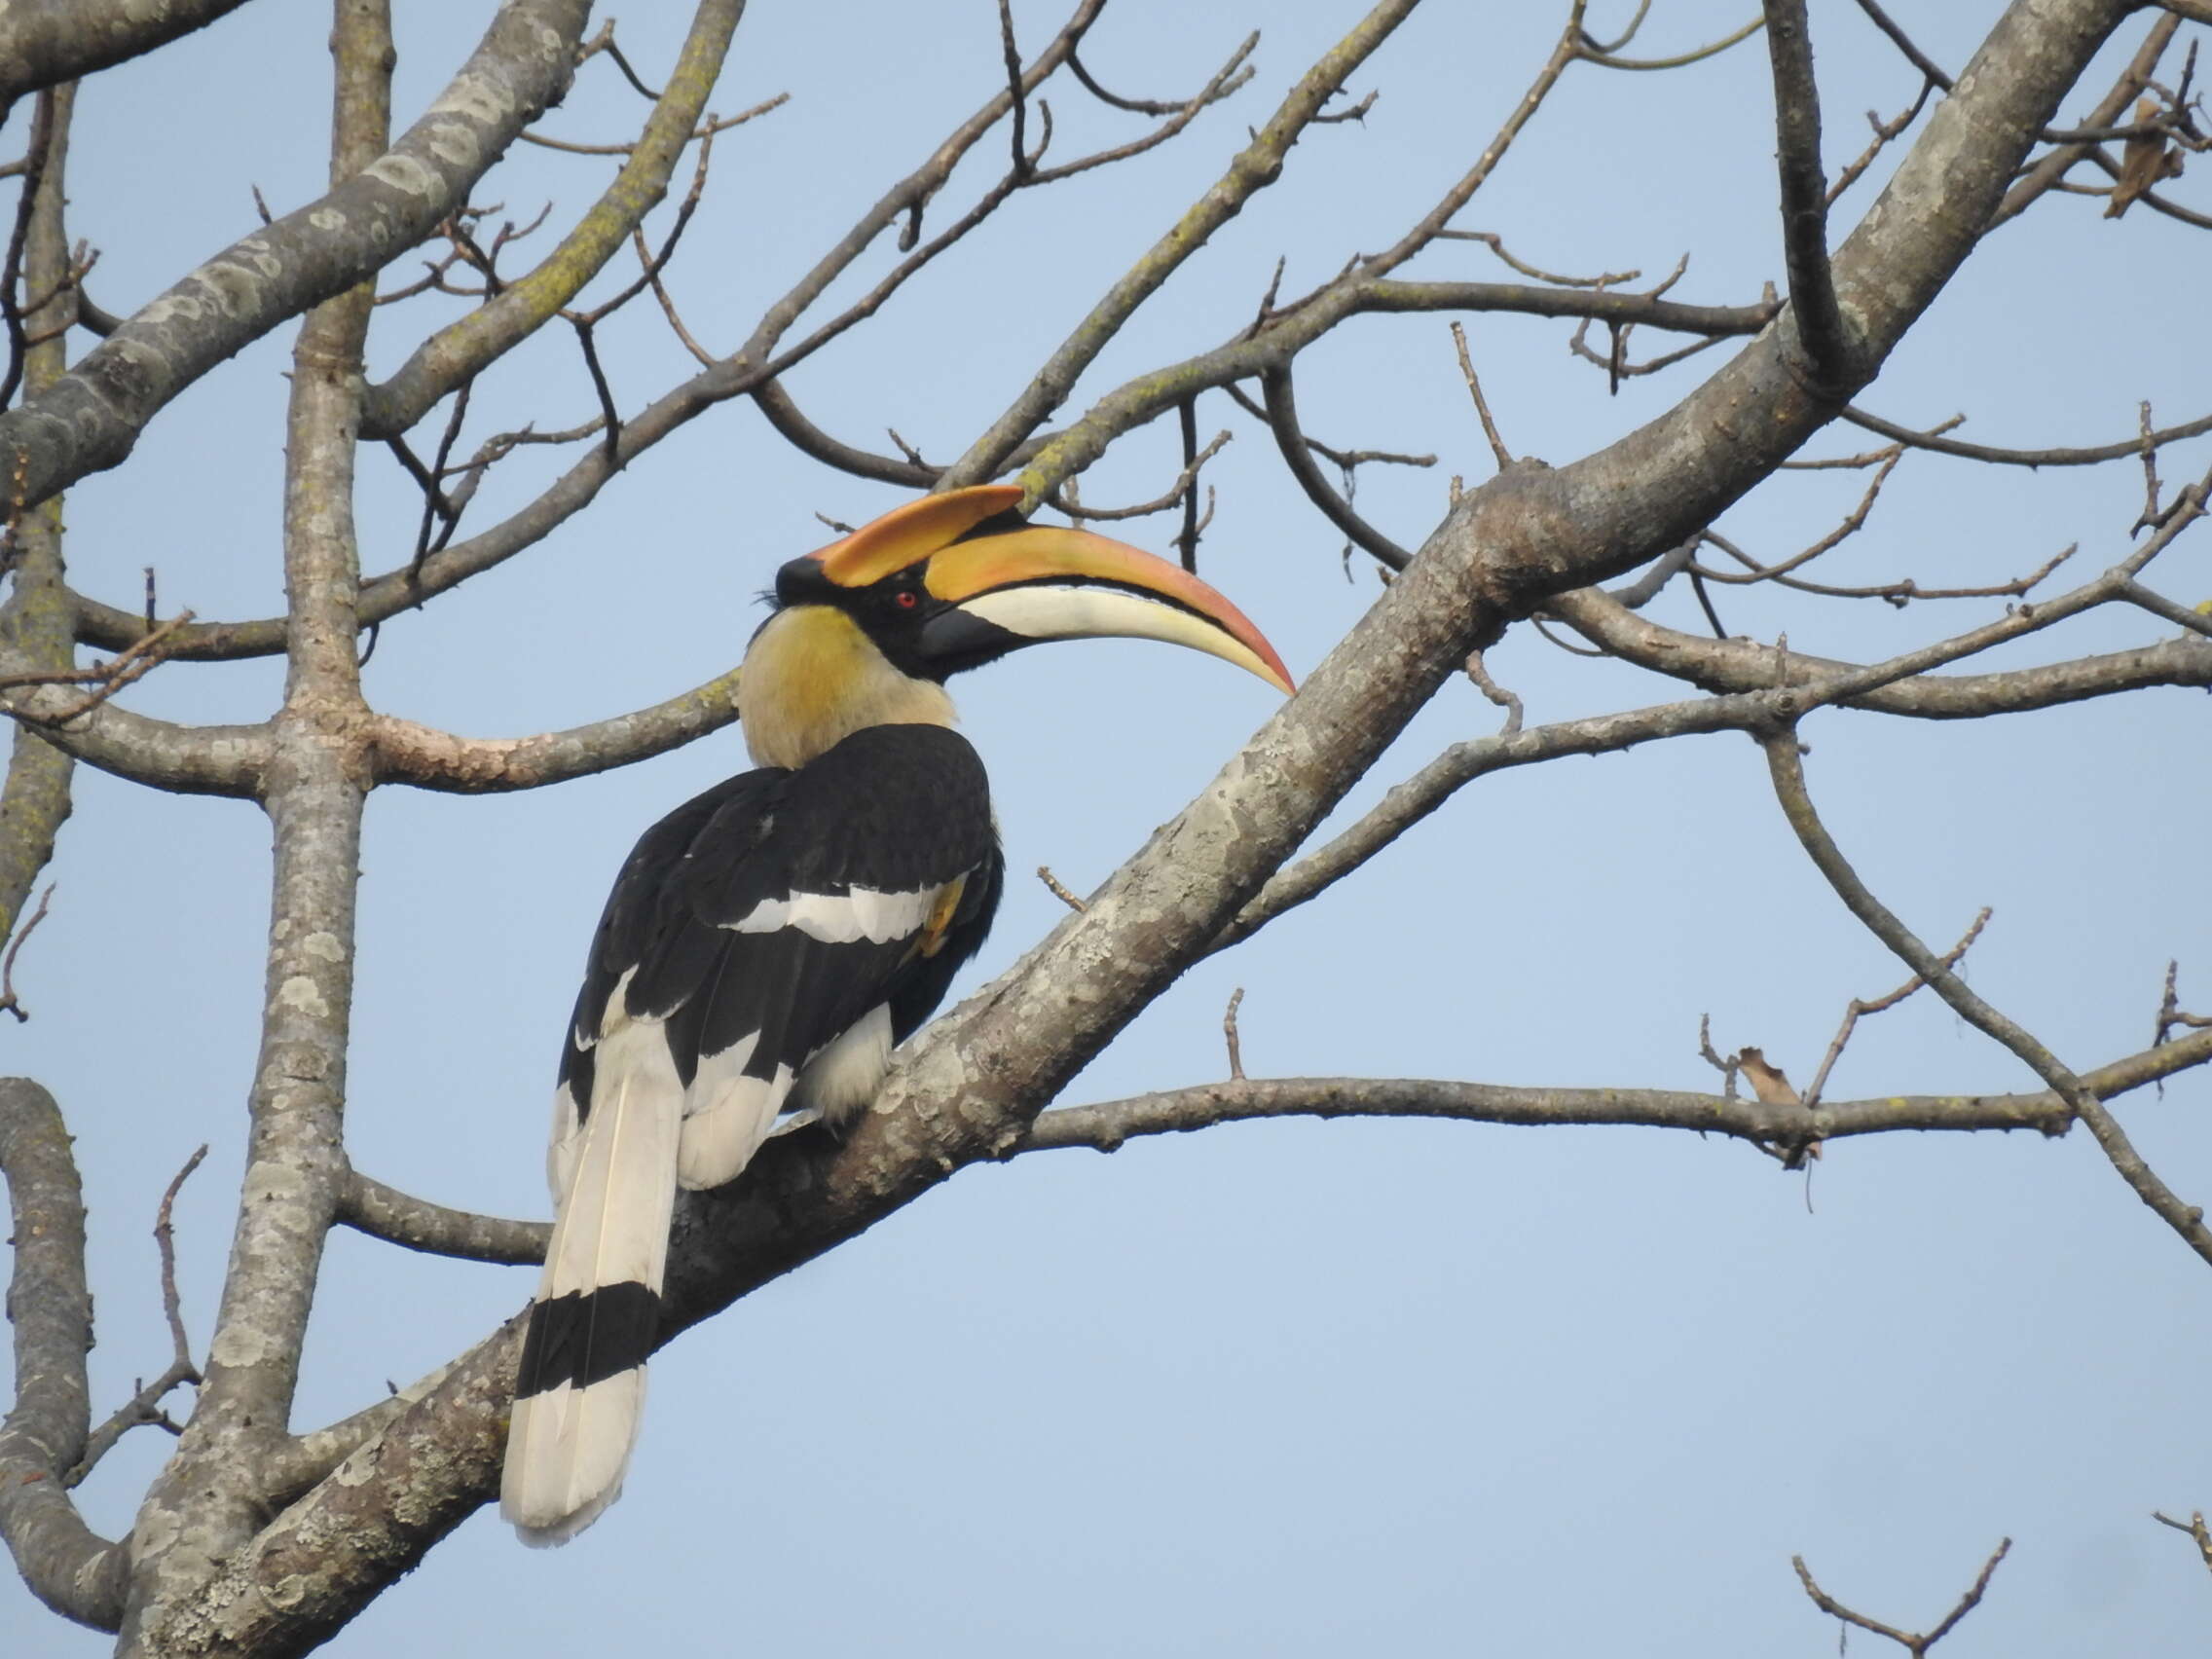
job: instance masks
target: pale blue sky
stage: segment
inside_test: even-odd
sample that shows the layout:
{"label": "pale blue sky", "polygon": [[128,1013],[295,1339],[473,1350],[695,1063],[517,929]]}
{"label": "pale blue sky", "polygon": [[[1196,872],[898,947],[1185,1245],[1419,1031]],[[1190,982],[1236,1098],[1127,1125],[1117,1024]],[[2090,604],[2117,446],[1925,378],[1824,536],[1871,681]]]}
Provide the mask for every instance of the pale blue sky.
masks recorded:
{"label": "pale blue sky", "polygon": [[[2004,1534],[2015,1549],[1945,1658],[2201,1651],[2212,1580],[2149,1510],[2212,1505],[2200,1382],[2212,1361],[2212,1275],[2132,1198],[2086,1139],[1905,1137],[1834,1146],[1807,1185],[1744,1146],[1647,1131],[1286,1122],[977,1170],[667,1349],[626,1499],[566,1552],[527,1553],[486,1510],[333,1645],[334,1653],[719,1650],[848,1654],[1828,1653],[1835,1639],[1788,1568],[1798,1551],[1836,1595],[1907,1629],[1937,1619]],[[1490,778],[1356,878],[1186,978],[1075,1084],[1071,1101],[1222,1076],[1222,1005],[1238,984],[1248,1069],[1703,1089],[1697,1020],[1808,1077],[1846,1004],[1903,977],[1796,853],[1748,741],[1699,738]],[[2169,956],[2196,1007],[2212,1004],[2202,695],[2172,691],[1966,728],[1827,713],[1806,727],[1815,798],[1876,891],[1934,940],[1995,905],[1972,980],[2081,1068],[2143,1046]],[[70,1114],[92,1205],[96,1410],[165,1361],[148,1227],[162,1186],[197,1143],[214,1147],[177,1209],[187,1320],[204,1344],[237,1188],[267,909],[266,821],[242,803],[159,797],[82,770],[53,913],[17,973],[33,1022],[0,1039]],[[639,828],[744,761],[734,729],[646,765],[531,795],[472,800],[383,790],[369,807],[349,1140],[365,1171],[445,1202],[543,1215],[541,1146],[555,1046],[605,883]],[[667,441],[540,549],[387,627],[366,682],[379,706],[476,735],[558,728],[660,700],[729,665],[774,565],[899,495],[824,472],[733,405]],[[1183,7],[1116,0],[1084,55],[1107,86],[1144,97],[1194,90],[1257,21],[1256,82],[1161,152],[1021,202],[792,380],[812,417],[862,445],[892,424],[935,460],[957,453],[1356,13],[1342,6]],[[672,278],[692,327],[720,348],[1001,78],[991,7],[753,7],[714,107],[793,101],[718,144],[715,182]],[[1966,411],[1985,443],[2095,443],[2204,412],[2203,235],[2063,197],[1994,236],[1863,401],[1916,423]],[[1555,271],[1690,268],[1678,298],[1743,304],[1779,276],[1766,54],[1757,41],[1675,77],[1573,71],[1460,223]],[[1101,359],[1072,406],[1247,321],[1280,253],[1294,293],[1393,239],[1468,166],[1541,62],[1561,8],[1431,6],[1351,83],[1382,93],[1364,124],[1327,127]],[[91,292],[124,313],[252,224],[251,183],[281,212],[319,192],[328,93],[322,8],[264,5],[85,88],[71,161],[72,231],[102,248]],[[1029,653],[954,686],[994,777],[1014,883],[979,973],[1002,969],[1055,919],[1036,864],[1085,892],[1183,803],[1270,710],[1267,688],[1196,654],[1103,644]],[[224,618],[275,610],[286,333],[249,350],[156,421],[131,463],[71,493],[69,561],[80,587],[129,604],[152,562],[166,606]],[[1828,580],[2003,581],[2078,539],[2077,579],[2120,557],[2142,491],[2135,467],[1999,476],[1926,456],[1907,461]],[[1334,443],[1438,453],[1434,470],[1363,472],[1360,510],[1410,545],[1442,515],[1448,473],[1490,473],[1442,318],[1364,318],[1301,360],[1308,428]],[[521,1305],[532,1272],[429,1260],[336,1235],[300,1400],[304,1427],[420,1375]],[[1357,614],[1376,579],[1287,486],[1267,436],[1215,396],[1200,428],[1234,425],[1202,565],[1305,673]],[[1608,396],[1556,323],[1478,316],[1469,334],[1508,443],[1560,463],[1589,453],[1679,398],[1721,351]],[[1862,1029],[1830,1095],[2032,1088],[2020,1067],[1924,996]],[[1729,592],[1729,626],[1807,651],[1874,658],[1995,614],[1994,605],[1836,608]],[[1833,167],[1912,95],[1915,78],[1849,4],[1813,7]],[[1492,661],[1539,721],[1679,694],[1516,631]],[[594,402],[571,343],[538,341],[478,389],[472,432],[582,420]],[[2212,1195],[2212,1086],[2193,1077],[2121,1107],[2138,1144],[2193,1202]],[[1722,521],[1746,546],[1781,554],[1822,535],[1859,494],[1857,473],[1784,477]],[[261,719],[279,668],[165,667],[127,701],[175,719]],[[442,86],[490,8],[401,3],[398,119]],[[478,194],[520,218],[587,202],[611,165],[528,151]],[[688,362],[645,305],[602,341],[626,409],[672,385]],[[1497,711],[1453,684],[1346,804],[1347,815]],[[545,129],[594,141],[625,136],[644,106],[597,62]],[[419,505],[373,453],[361,511],[370,567],[404,561]],[[1177,466],[1166,423],[1084,480],[1092,502],[1154,497]],[[10,1575],[0,1586],[9,1655],[60,1659],[105,1641],[46,1617]],[[141,1431],[84,1493],[95,1526],[117,1532],[165,1445]],[[1998,7],[1923,0],[1891,8],[1955,70]],[[2161,638],[2150,618],[2090,616],[2009,653],[2026,662]],[[1659,4],[1641,49],[1677,51],[1740,23],[1744,5]],[[1140,129],[1055,82],[1056,155]],[[682,7],[621,13],[623,42],[648,79],[668,62]],[[2202,529],[2158,568],[2177,599],[2212,592]],[[388,373],[436,313],[382,311],[371,354]],[[1004,156],[993,137],[932,210],[944,224]],[[1500,276],[1479,244],[1450,243],[1417,275]],[[535,488],[529,456],[487,485],[482,523]],[[2168,452],[2169,481],[2203,471],[2203,441]],[[1689,594],[1669,592],[1660,619],[1700,628]],[[1058,18],[1017,7],[1030,45]]]}

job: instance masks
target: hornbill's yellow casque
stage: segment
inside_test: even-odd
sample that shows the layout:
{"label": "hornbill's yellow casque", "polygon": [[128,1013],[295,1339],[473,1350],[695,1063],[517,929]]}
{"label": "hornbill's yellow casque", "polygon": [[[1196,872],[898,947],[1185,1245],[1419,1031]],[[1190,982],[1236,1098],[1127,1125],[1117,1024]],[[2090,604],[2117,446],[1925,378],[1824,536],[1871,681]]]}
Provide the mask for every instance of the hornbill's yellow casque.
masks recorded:
{"label": "hornbill's yellow casque", "polygon": [[1019,488],[959,489],[910,503],[778,571],[771,613],[744,657],[738,707],[755,769],[713,788],[648,829],[621,868],[598,927],[560,1066],[548,1171],[558,1218],[526,1336],[504,1471],[501,1511],[530,1544],[561,1543],[584,1528],[618,1494],[639,1421],[676,1189],[717,1187],[738,1176],[781,1113],[810,1108],[833,1122],[863,1106],[878,1088],[892,1047],[921,1026],[984,937],[1000,896],[1003,867],[981,762],[953,725],[943,679],[1041,640],[1116,635],[1156,638],[1218,655],[1289,691],[1289,676],[1262,634],[1214,589],[1166,562],[1082,531],[1031,526],[1014,514]]}

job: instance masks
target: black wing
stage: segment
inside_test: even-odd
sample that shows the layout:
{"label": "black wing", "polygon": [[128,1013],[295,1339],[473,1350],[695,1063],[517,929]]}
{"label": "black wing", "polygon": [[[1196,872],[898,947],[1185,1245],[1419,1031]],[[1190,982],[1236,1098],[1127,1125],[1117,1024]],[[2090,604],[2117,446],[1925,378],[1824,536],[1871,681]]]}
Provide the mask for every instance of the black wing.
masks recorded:
{"label": "black wing", "polygon": [[819,1055],[827,1111],[871,1094],[889,1047],[923,1024],[985,935],[1002,888],[1003,869],[980,758],[957,733],[926,724],[866,727],[797,771],[768,767],[733,778],[694,798],[647,830],[624,865],[599,925],[561,1067],[562,1092],[574,1120],[556,1125],[556,1150],[591,1111],[600,1038],[636,1020],[658,1024],[685,1091],[684,1182],[708,1186],[734,1177],[778,1111],[792,1104],[793,1084]]}

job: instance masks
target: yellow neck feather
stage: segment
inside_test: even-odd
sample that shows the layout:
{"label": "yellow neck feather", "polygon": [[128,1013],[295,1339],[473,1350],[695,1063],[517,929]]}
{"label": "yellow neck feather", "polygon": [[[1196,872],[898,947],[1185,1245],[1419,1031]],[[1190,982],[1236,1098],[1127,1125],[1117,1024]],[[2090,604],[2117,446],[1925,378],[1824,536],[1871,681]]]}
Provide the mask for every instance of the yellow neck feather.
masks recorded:
{"label": "yellow neck feather", "polygon": [[924,723],[950,726],[956,722],[951,701],[940,684],[910,677],[896,668],[848,615],[830,606],[797,606],[775,614],[756,635],[745,658],[738,693],[739,711],[750,754],[757,764],[796,768],[808,762],[855,731],[878,724]]}

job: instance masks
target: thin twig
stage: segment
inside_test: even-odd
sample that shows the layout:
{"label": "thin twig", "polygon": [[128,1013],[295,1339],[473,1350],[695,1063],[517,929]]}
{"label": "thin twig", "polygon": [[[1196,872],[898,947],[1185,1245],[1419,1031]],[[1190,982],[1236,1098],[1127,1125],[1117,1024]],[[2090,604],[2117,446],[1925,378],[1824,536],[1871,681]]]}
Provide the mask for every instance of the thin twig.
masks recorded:
{"label": "thin twig", "polygon": [[1741,1068],[1741,1054],[1724,1058],[1714,1050],[1710,1033],[1710,1014],[1701,1014],[1699,1030],[1699,1055],[1723,1076],[1723,1098],[1732,1101],[1738,1098],[1737,1081]]}
{"label": "thin twig", "polygon": [[161,1264],[161,1282],[165,1312],[172,1339],[174,1360],[187,1366],[191,1364],[190,1343],[183,1323],[176,1278],[176,1266],[171,1220],[173,1204],[183,1185],[207,1155],[208,1147],[204,1142],[192,1154],[167,1186],[158,1207],[154,1233]]}
{"label": "thin twig", "polygon": [[[1339,449],[1309,435],[1305,435],[1306,446],[1311,451],[1346,471],[1367,464],[1389,464],[1421,467],[1435,466],[1438,458],[1433,454],[1421,455],[1382,450]],[[1267,420],[1266,408],[1233,381],[1222,387],[1237,406],[1256,419]]]}
{"label": "thin twig", "polygon": [[2164,1046],[2177,1026],[2200,1029],[2212,1027],[2212,1016],[2195,1014],[2182,1011],[2178,1003],[2178,959],[2170,960],[2165,976],[2153,1047]]}
{"label": "thin twig", "polygon": [[1961,417],[1953,417],[1935,429],[1920,430],[1904,426],[1852,406],[1841,411],[1842,418],[1861,427],[1910,446],[1967,460],[2031,467],[2087,465],[2140,457],[2146,444],[2161,446],[2212,431],[2212,415],[2149,434],[2111,444],[2087,447],[2056,447],[2038,450],[1976,445],[1941,436],[1942,431],[1959,424]]}
{"label": "thin twig", "polygon": [[[1870,1001],[1855,999],[1849,1004],[1840,1026],[1802,1099],[1807,1107],[1818,1106],[1831,1070],[1847,1045],[1861,1017],[1887,1011],[1902,1002],[1927,983],[1917,975],[1891,992]],[[1955,966],[1978,937],[1993,913],[1990,907],[1984,905],[1960,940],[1940,960],[1945,969]]]}
{"label": "thin twig", "polygon": [[1036,872],[1039,878],[1051,893],[1077,913],[1088,911],[1088,903],[1059,882],[1048,866],[1040,865]]}
{"label": "thin twig", "polygon": [[30,935],[48,914],[55,884],[50,882],[44,891],[34,911],[24,922],[8,947],[4,961],[0,961],[0,1007],[15,1016],[18,1023],[27,1022],[31,1014],[20,1006],[13,981],[13,973],[18,955]]}
{"label": "thin twig", "polygon": [[2190,1521],[2186,1524],[2171,1518],[2160,1512],[2153,1511],[2153,1519],[2165,1526],[2190,1534],[2196,1543],[2206,1567],[2212,1570],[2212,1528],[2208,1528],[2203,1511],[2193,1511]]}
{"label": "thin twig", "polygon": [[1825,203],[1830,208],[1866,170],[1886,147],[1905,130],[1919,115],[1936,89],[1935,81],[1924,79],[1920,92],[1906,108],[1889,122],[1883,122],[1875,111],[1867,111],[1867,118],[1874,135],[1867,149],[1842,168],[1826,194]]}
{"label": "thin twig", "polygon": [[0,690],[48,684],[87,684],[94,687],[84,699],[55,714],[45,714],[19,709],[11,711],[19,720],[59,727],[101,705],[167,659],[167,639],[192,621],[194,613],[187,609],[135,642],[112,660],[92,664],[90,668],[30,672],[0,676]]}
{"label": "thin twig", "polygon": [[[629,155],[638,148],[637,140],[598,144],[560,139],[526,129],[518,135],[523,141],[535,146],[572,154],[601,156]],[[782,92],[733,116],[725,118],[711,115],[692,131],[687,142],[702,141],[773,111],[790,100],[790,92]]]}
{"label": "thin twig", "polygon": [[1366,522],[1328,483],[1316,466],[1298,419],[1292,376],[1287,364],[1262,377],[1266,413],[1280,455],[1303,492],[1350,540],[1392,571],[1401,571],[1412,562],[1412,554]]}
{"label": "thin twig", "polygon": [[610,468],[619,468],[622,463],[620,445],[622,424],[596,349],[592,322],[579,318],[571,318],[586,365],[601,406],[603,424],[603,446]]}
{"label": "thin twig", "polygon": [[1197,530],[1196,483],[1200,469],[1232,439],[1233,433],[1225,429],[1190,458],[1181,474],[1165,493],[1148,501],[1119,508],[1097,508],[1084,505],[1076,494],[1073,480],[1052,498],[1052,504],[1072,518],[1089,521],[1122,521],[1164,512],[1180,504],[1187,505],[1187,524]]}
{"label": "thin twig", "polygon": [[[1177,135],[1205,108],[1240,90],[1255,73],[1244,61],[1258,46],[1258,32],[1248,36],[1202,89],[1188,101],[1159,111],[1168,117],[1150,132],[1123,144],[1087,155],[1059,166],[1033,171],[1028,180],[1031,185],[1042,185],[1127,159],[1153,149]],[[1317,124],[1333,118],[1323,116],[1315,118]]]}
{"label": "thin twig", "polygon": [[[1198,534],[1198,502],[1196,490],[1186,487],[1183,498],[1183,524],[1176,541],[1180,562],[1187,571],[1196,573]],[[1186,475],[1194,480],[1199,461],[1197,450],[1197,399],[1186,398],[1178,407],[1178,433]],[[1226,429],[1221,435],[1224,441],[1229,435]]]}
{"label": "thin twig", "polygon": [[1501,471],[1511,466],[1514,458],[1503,442],[1482,390],[1477,374],[1472,364],[1463,326],[1456,319],[1450,326],[1462,375],[1474,402],[1485,434],[1498,467]]}
{"label": "thin twig", "polygon": [[1805,0],[1764,0],[1775,98],[1785,258],[1792,314],[1814,389],[1824,394],[1841,393],[1852,381],[1847,336],[1828,257],[1826,220],[1828,194],[1821,160],[1821,115]]}
{"label": "thin twig", "polygon": [[1236,986],[1228,1001],[1223,1023],[1231,1080],[1243,1081],[1246,1075],[1243,1069],[1238,1022],[1238,1011],[1245,994],[1245,987]]}
{"label": "thin twig", "polygon": [[1808,795],[1794,727],[1787,727],[1762,739],[1776,794],[1804,850],[1851,912],[1971,1024],[2014,1053],[2075,1111],[2128,1187],[2204,1260],[2212,1264],[2212,1232],[2205,1227],[2202,1207],[2186,1204],[2148,1164],[2102,1102],[2040,1041],[1975,994],[1868,890],[1827,832]]}
{"label": "thin twig", "polygon": [[638,93],[649,101],[658,102],[664,94],[646,86],[614,41],[615,18],[608,18],[594,38],[578,48],[576,60],[579,65],[595,55],[605,53]]}
{"label": "thin twig", "polygon": [[1876,0],[1858,0],[1861,8],[1868,18],[1899,49],[1922,74],[1925,81],[1947,92],[1953,90],[1953,80],[1933,59],[1926,55],[1887,15]]}
{"label": "thin twig", "polygon": [[40,92],[35,102],[35,115],[22,167],[18,201],[4,259],[0,264],[0,323],[4,323],[9,347],[5,375],[0,377],[0,408],[12,402],[21,383],[28,347],[22,309],[18,308],[17,291],[35,203],[42,185],[55,129],[54,92],[49,90]]}
{"label": "thin twig", "polygon": [[131,1427],[158,1424],[173,1435],[181,1432],[181,1426],[170,1419],[160,1403],[177,1386],[202,1382],[182,1317],[173,1240],[172,1209],[184,1183],[206,1157],[209,1147],[203,1143],[189,1158],[167,1186],[160,1201],[153,1232],[160,1259],[160,1282],[165,1315],[172,1340],[172,1362],[154,1382],[138,1384],[132,1397],[88,1437],[84,1455],[62,1479],[66,1487],[77,1487]]}
{"label": "thin twig", "polygon": [[2160,487],[2157,466],[2157,447],[2153,441],[2152,403],[2146,398],[2139,404],[2139,441],[2141,446],[2146,494],[2145,506],[2130,531],[2131,535],[2158,523],[2162,516],[2159,506]]}
{"label": "thin twig", "polygon": [[1573,276],[1545,271],[1518,258],[1505,248],[1499,236],[1490,232],[1448,229],[1438,233],[1440,239],[1478,241],[1489,247],[1495,257],[1516,272],[1532,279],[1554,285],[1604,290],[1637,280],[1642,276],[1640,270],[1603,274],[1594,277]]}
{"label": "thin twig", "polygon": [[1592,47],[1584,47],[1576,54],[1581,60],[1613,69],[1636,71],[1661,71],[1687,66],[1717,55],[1747,39],[1764,25],[1765,19],[1759,17],[1725,37],[1687,52],[1664,57],[1647,59],[1627,59]]}
{"label": "thin twig", "polygon": [[1489,701],[1508,712],[1499,731],[1499,736],[1509,736],[1523,729],[1524,710],[1522,700],[1517,694],[1498,685],[1487,670],[1482,651],[1478,649],[1469,654],[1463,669],[1470,680]]}

